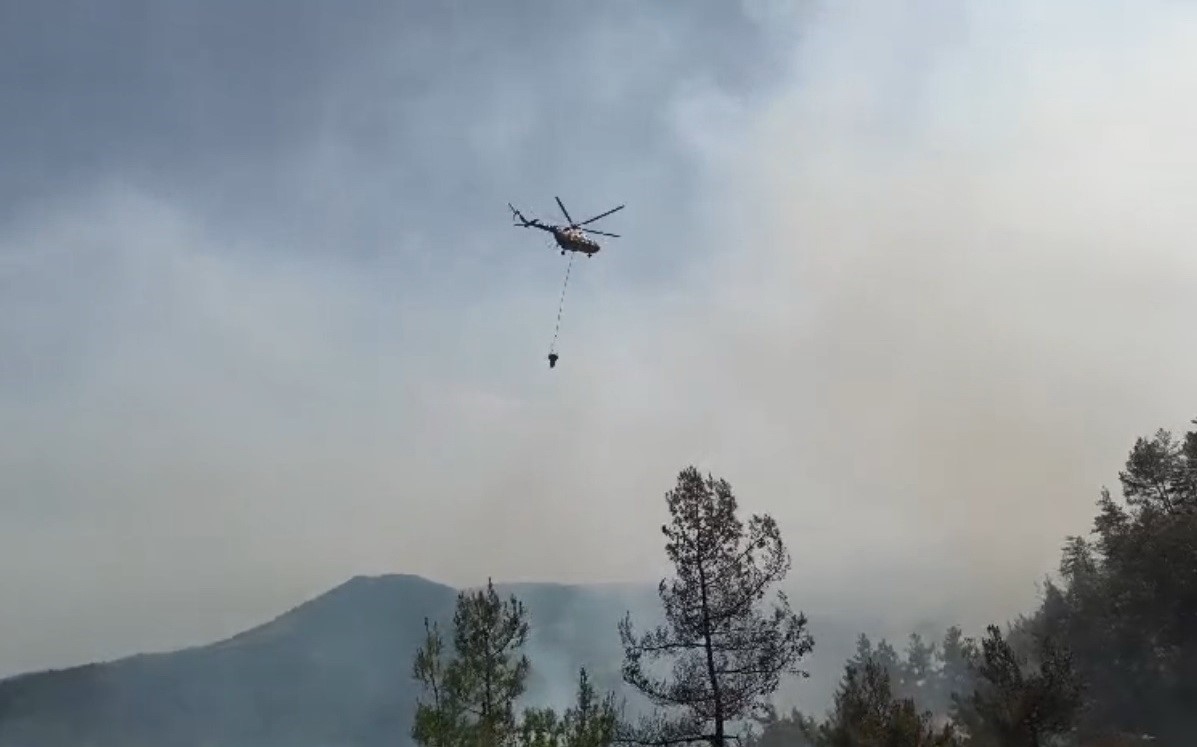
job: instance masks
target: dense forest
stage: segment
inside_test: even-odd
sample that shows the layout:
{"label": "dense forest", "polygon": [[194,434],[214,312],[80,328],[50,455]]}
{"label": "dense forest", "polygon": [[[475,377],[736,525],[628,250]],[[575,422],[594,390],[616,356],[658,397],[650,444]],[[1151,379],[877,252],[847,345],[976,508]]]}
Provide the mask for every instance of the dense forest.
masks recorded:
{"label": "dense forest", "polygon": [[412,668],[425,693],[416,708],[412,738],[426,747],[472,744],[529,747],[600,747],[616,743],[657,747],[701,743],[751,747],[991,747],[1189,745],[1197,731],[1197,428],[1178,439],[1165,429],[1135,442],[1119,478],[1121,497],[1102,490],[1090,534],[1065,538],[1057,577],[1047,582],[1038,608],[1002,625],[991,623],[978,639],[953,626],[940,641],[926,641],[913,633],[901,648],[861,635],[828,714],[807,714],[797,707],[779,709],[773,698],[783,675],[804,675],[800,664],[815,644],[806,620],[775,587],[789,571],[790,560],[776,523],[767,514],[741,519],[731,485],[688,466],[666,498],[672,522],[662,528],[675,575],[658,586],[665,622],[639,634],[629,616],[618,626],[625,653],[622,679],[643,697],[643,703],[617,704],[612,694],[598,694],[584,669],[579,672],[576,704],[560,715],[547,707],[516,710],[531,664],[521,650],[528,634],[527,612],[519,598],[501,599],[493,587],[459,594],[449,641],[434,622]]}

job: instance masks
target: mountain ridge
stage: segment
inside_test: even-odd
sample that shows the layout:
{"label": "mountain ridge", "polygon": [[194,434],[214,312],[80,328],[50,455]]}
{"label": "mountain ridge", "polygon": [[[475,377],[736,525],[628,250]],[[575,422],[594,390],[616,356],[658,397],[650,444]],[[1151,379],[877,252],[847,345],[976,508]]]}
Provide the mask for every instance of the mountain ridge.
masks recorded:
{"label": "mountain ridge", "polygon": [[[371,576],[359,575],[232,636],[172,651],[136,654],[107,661],[19,674],[0,680],[0,747],[53,747],[86,744],[98,747],[251,745],[255,747],[300,747],[408,745],[418,685],[411,676],[411,661],[423,640],[426,617],[449,627],[459,589],[415,574],[394,573]],[[596,687],[633,699],[621,680],[622,651],[616,625],[630,611],[641,630],[661,619],[656,584],[571,584],[555,582],[517,581],[494,584],[501,595],[515,594],[526,605],[531,631],[525,651],[533,663],[523,704],[563,708],[572,701],[579,666],[586,666]],[[784,685],[779,695],[787,704],[796,701],[809,713],[812,703],[827,704],[859,628],[835,617],[810,616],[817,649],[807,665],[812,679]]]}
{"label": "mountain ridge", "polygon": [[[0,680],[0,745],[181,745],[220,744],[289,745],[348,744],[368,746],[407,742],[417,685],[410,677],[410,661],[423,639],[425,618],[449,623],[459,589],[420,576],[398,573],[372,576],[358,575],[267,620],[226,638],[165,652],[140,653],[107,661],[18,674]],[[591,665],[600,670],[613,652],[615,612],[610,591],[552,582],[495,583],[501,594],[516,593],[527,604],[533,629],[528,646],[534,669],[529,684],[529,700],[551,696],[562,675],[581,665],[572,649],[592,638],[601,644],[591,648]],[[593,611],[610,608],[612,620],[581,628],[571,613],[579,604]]]}

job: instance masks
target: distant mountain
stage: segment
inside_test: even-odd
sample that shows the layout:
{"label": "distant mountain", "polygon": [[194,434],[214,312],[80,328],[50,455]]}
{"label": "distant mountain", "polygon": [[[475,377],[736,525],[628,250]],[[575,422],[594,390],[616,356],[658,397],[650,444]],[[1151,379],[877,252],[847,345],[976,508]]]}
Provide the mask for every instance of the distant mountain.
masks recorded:
{"label": "distant mountain", "polygon": [[[458,590],[412,575],[390,575],[356,578],[262,625],[220,642],[169,653],[136,656],[111,662],[18,676],[0,682],[0,747],[365,747],[407,745],[418,685],[411,678],[411,660],[423,640],[425,617],[449,624]],[[600,688],[622,691],[618,673],[622,657],[616,623],[631,609],[639,626],[653,623],[658,604],[653,586],[576,586],[552,584],[496,584],[503,596],[514,592],[527,606],[532,630],[527,650],[533,666],[525,702],[562,708],[571,700],[579,666],[586,665]],[[799,690],[804,708],[823,707],[857,632],[852,626],[817,620],[814,625],[818,666],[812,673],[818,695],[812,702],[808,684]]]}
{"label": "distant mountain", "polygon": [[[16,747],[69,746],[153,747],[215,745],[269,747],[406,745],[418,686],[411,679],[411,660],[423,639],[425,616],[448,624],[458,590],[417,577],[396,575],[379,577],[357,577],[259,627],[217,643],[164,654],[141,655],[106,663],[19,676],[0,682],[0,745]],[[638,595],[624,590],[544,584],[503,585],[501,593],[517,593],[528,607],[533,630],[528,651],[535,667],[529,686],[528,701],[567,703],[578,665],[588,662],[604,684],[614,685],[618,675],[619,653],[616,623],[625,610],[619,599]]]}

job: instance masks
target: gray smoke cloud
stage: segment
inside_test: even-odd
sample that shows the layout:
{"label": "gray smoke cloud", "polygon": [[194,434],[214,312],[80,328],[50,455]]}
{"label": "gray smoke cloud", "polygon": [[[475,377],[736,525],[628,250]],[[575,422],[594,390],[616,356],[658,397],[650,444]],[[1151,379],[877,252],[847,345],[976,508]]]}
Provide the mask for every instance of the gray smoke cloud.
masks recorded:
{"label": "gray smoke cloud", "polygon": [[[350,14],[170,4],[133,24],[33,17],[5,24],[7,122],[0,137],[14,164],[0,186],[9,199],[0,223],[0,497],[0,673],[212,640],[249,626],[356,573],[413,572],[458,585],[496,580],[654,580],[667,571],[658,530],[676,470],[692,462],[732,481],[745,512],[772,512],[792,547],[797,607],[899,625],[947,619],[973,626],[1026,608],[1065,534],[1085,531],[1099,487],[1112,482],[1133,437],[1193,415],[1197,359],[1185,335],[1197,313],[1194,225],[1185,208],[1194,170],[1195,11],[1182,3],[1100,3],[696,4],[684,11],[622,2],[605,8],[447,5],[435,12],[364,3]],[[623,236],[572,268],[556,370],[545,364],[565,262],[538,235],[508,227],[506,201],[551,219],[557,193],[576,215],[629,204],[602,226]]]}

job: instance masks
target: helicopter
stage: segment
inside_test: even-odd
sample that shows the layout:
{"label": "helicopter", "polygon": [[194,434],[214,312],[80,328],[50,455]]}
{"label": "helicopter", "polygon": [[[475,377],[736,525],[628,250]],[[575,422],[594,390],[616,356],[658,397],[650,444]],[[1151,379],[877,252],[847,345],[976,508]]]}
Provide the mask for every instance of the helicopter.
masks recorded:
{"label": "helicopter", "polygon": [[568,252],[576,252],[584,254],[589,258],[601,250],[601,246],[595,241],[584,234],[589,233],[613,237],[620,235],[581,227],[623,209],[624,204],[582,222],[574,222],[559,197],[554,198],[570,224],[565,226],[546,224],[534,218],[530,220],[525,218],[522,213],[509,203],[510,208],[516,221],[513,225],[540,229],[552,234],[563,256]]}

